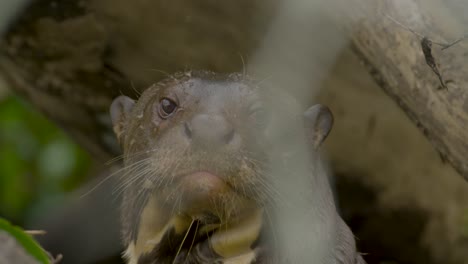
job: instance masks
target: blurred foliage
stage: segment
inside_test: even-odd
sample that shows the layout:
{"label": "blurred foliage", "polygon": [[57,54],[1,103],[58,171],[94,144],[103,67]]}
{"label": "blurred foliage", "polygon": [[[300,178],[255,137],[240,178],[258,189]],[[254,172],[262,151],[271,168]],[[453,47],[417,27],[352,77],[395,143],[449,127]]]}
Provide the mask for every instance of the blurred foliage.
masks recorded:
{"label": "blurred foliage", "polygon": [[72,142],[62,131],[18,97],[8,96],[0,101],[0,215],[18,224],[22,223],[26,218],[39,212],[44,208],[53,204],[59,203],[67,193],[85,181],[88,174],[90,159],[86,153]]}

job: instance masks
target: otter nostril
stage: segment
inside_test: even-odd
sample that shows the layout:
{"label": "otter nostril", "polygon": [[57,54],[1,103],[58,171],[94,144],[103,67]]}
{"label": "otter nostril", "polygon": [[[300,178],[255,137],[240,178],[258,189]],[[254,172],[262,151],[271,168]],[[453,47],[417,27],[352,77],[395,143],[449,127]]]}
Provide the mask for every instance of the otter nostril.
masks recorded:
{"label": "otter nostril", "polygon": [[188,123],[186,121],[184,124],[184,131],[187,137],[190,139],[192,138],[192,131]]}
{"label": "otter nostril", "polygon": [[235,130],[233,129],[231,129],[229,133],[227,133],[224,137],[224,141],[226,144],[232,141],[234,137],[235,133]]}

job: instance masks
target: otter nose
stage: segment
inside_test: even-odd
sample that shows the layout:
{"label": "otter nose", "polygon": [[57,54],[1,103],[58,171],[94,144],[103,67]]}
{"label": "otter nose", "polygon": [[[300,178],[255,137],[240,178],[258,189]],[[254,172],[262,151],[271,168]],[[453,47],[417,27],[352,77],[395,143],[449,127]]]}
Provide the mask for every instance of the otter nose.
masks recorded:
{"label": "otter nose", "polygon": [[185,123],[184,127],[186,136],[196,142],[205,145],[213,146],[214,145],[222,145],[229,144],[233,142],[235,138],[235,131],[231,125],[221,116],[218,115],[200,114],[193,117],[192,121]]}

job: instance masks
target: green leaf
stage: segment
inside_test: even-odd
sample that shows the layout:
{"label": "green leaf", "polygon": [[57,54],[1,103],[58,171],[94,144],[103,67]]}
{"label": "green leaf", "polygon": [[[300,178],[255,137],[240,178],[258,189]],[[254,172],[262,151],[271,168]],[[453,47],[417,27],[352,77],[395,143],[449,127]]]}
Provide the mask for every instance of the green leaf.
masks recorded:
{"label": "green leaf", "polygon": [[21,244],[26,251],[28,253],[42,264],[50,264],[50,260],[45,251],[41,247],[33,238],[33,237],[25,233],[20,227],[14,226],[4,219],[0,218],[0,230],[8,233],[16,239],[19,244]]}

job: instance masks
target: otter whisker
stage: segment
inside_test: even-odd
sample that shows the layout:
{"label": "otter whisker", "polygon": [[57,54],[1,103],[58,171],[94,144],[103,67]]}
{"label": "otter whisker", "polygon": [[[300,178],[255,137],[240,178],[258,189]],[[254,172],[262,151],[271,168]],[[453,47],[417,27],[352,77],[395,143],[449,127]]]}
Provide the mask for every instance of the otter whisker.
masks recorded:
{"label": "otter whisker", "polygon": [[122,160],[125,158],[133,158],[138,156],[147,154],[158,151],[158,149],[151,149],[149,150],[139,151],[134,153],[128,154],[122,154],[115,157],[111,159],[104,163],[104,165],[111,165],[111,164],[120,160]]}
{"label": "otter whisker", "polygon": [[148,190],[142,189],[140,189],[135,200],[135,205],[138,211],[137,217],[138,216],[142,215],[144,209],[149,197],[148,192],[149,194]]}
{"label": "otter whisker", "polygon": [[267,197],[265,198],[270,199],[273,201],[281,201],[282,196],[278,190],[271,184],[263,179],[263,177],[259,176],[258,175],[256,182],[262,186],[261,190]]}
{"label": "otter whisker", "polygon": [[[158,167],[152,166],[155,170],[155,174],[159,176],[159,178],[155,184],[156,189],[157,188],[162,186],[160,185],[163,184],[165,179],[172,173],[169,172],[176,170],[182,163],[181,161],[177,160],[178,161],[170,160],[169,163],[171,164],[167,164],[159,163],[156,165]],[[176,151],[169,149],[160,149],[160,152],[164,154],[163,157],[164,155],[168,156],[171,154],[177,154],[179,153],[171,153]],[[172,181],[173,177],[171,177],[171,181],[166,184],[170,184]],[[165,168],[163,170],[159,169],[161,168]],[[159,160],[163,160],[162,158]]]}
{"label": "otter whisker", "polygon": [[141,165],[134,169],[133,171],[139,171],[134,176],[125,181],[115,189],[113,193],[117,197],[121,195],[125,190],[131,186],[136,184],[138,181],[142,183],[141,187],[144,189],[148,189],[144,187],[145,181],[145,179],[150,179],[150,177],[145,177],[153,174],[153,170],[150,168],[146,167],[146,164],[141,164]]}
{"label": "otter whisker", "polygon": [[246,73],[246,67],[244,59],[241,53],[239,51],[238,54],[240,57],[242,64],[242,81],[245,81],[246,76],[247,78]]}
{"label": "otter whisker", "polygon": [[134,92],[139,96],[141,96],[141,92],[137,90],[135,86],[134,85],[133,81],[131,80],[130,79],[130,84]]}
{"label": "otter whisker", "polygon": [[83,194],[79,197],[81,199],[85,197],[93,192],[97,189],[105,182],[117,174],[115,173],[111,173],[111,174],[107,176],[102,180],[99,182],[89,190]]}
{"label": "otter whisker", "polygon": [[[123,171],[137,164],[133,164],[122,168],[121,168],[105,177],[105,178],[98,183],[88,191],[82,195],[80,196],[80,200],[81,199],[90,194],[98,188],[105,182],[109,180],[111,178],[115,176],[120,174]],[[139,163],[141,162],[136,162]]]}
{"label": "otter whisker", "polygon": [[265,81],[273,77],[273,75],[269,75],[260,80],[255,83],[254,84],[255,87],[261,87],[259,88],[263,87],[260,85]]}
{"label": "otter whisker", "polygon": [[174,77],[167,72],[159,69],[153,68],[149,68],[146,70],[158,72],[161,73],[162,73],[166,76],[165,77],[173,78]]}
{"label": "otter whisker", "polygon": [[167,204],[172,197],[175,197],[174,203],[172,205],[171,211],[171,215],[175,215],[179,213],[177,212],[180,212],[181,207],[184,194],[185,193],[180,191],[181,187],[181,183],[180,183],[176,185],[166,198],[165,203]]}
{"label": "otter whisker", "polygon": [[271,231],[273,238],[274,248],[277,248],[279,244],[278,245],[278,241],[276,233],[276,229],[271,218],[270,214],[270,210],[264,210],[264,214],[269,223],[270,227],[268,230],[272,230]]}
{"label": "otter whisker", "polygon": [[185,259],[184,262],[186,261],[190,253],[196,239],[197,234],[200,222],[201,221],[197,221],[196,227],[195,230],[191,244],[189,248]]}
{"label": "otter whisker", "polygon": [[[122,191],[137,180],[138,180],[141,173],[134,175],[132,174],[135,172],[141,169],[146,167],[148,162],[149,158],[147,158],[125,167],[122,169],[125,171],[122,175],[123,180],[124,179],[120,185],[116,187],[113,193],[114,194],[118,193]],[[130,178],[129,175],[132,175]]]}
{"label": "otter whisker", "polygon": [[[258,171],[257,173],[257,177],[252,177],[248,178],[251,179],[255,178],[257,182],[263,186],[265,192],[268,194],[269,198],[276,200],[277,199],[282,200],[283,196],[275,187],[275,186],[270,183],[265,181],[265,178],[263,174],[259,172],[261,170],[257,169],[253,169],[254,171]],[[258,160],[250,159],[245,159],[244,161],[251,164],[254,168],[259,168]]]}
{"label": "otter whisker", "polygon": [[196,220],[192,220],[192,221],[186,232],[182,241],[180,244],[180,245],[176,254],[172,263],[173,264],[174,264],[177,259],[178,255],[179,255],[183,245],[191,229],[193,224]]}

